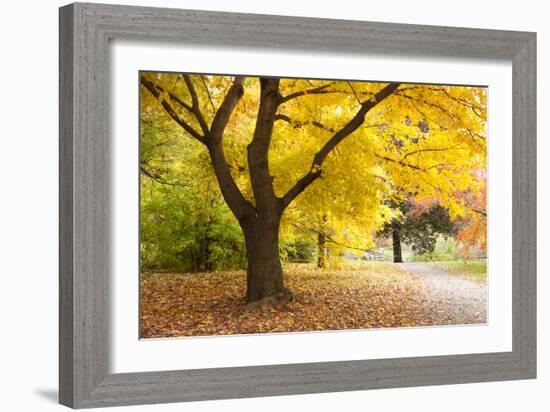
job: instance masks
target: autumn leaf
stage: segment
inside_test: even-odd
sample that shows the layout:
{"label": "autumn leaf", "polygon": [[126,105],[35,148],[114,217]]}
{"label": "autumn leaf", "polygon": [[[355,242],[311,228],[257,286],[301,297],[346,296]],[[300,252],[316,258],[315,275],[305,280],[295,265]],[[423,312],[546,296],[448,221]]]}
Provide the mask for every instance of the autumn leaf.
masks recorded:
{"label": "autumn leaf", "polygon": [[243,310],[245,304],[244,297],[245,273],[241,271],[202,273],[146,273],[141,276],[140,298],[141,338],[149,338],[283,332],[292,332],[415,326],[432,324],[432,320],[425,315],[424,305],[426,298],[422,282],[394,265],[381,262],[349,262],[337,270],[321,270],[310,264],[289,264],[285,266],[285,281],[294,293],[294,300],[283,308],[268,307],[252,311]]}

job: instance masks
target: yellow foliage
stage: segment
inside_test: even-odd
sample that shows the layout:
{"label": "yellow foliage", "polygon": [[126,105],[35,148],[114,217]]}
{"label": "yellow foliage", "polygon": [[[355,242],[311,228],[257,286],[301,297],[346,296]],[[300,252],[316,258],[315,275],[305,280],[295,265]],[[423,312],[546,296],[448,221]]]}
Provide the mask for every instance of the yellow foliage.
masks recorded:
{"label": "yellow foliage", "polygon": [[[336,146],[321,166],[312,166],[314,156],[333,135],[350,121],[364,102],[370,99],[384,87],[384,83],[296,79],[281,79],[280,94],[284,97],[303,92],[303,94],[285,101],[279,107],[269,149],[269,171],[272,176],[275,194],[281,198],[305,173],[321,171],[321,177],[308,187],[287,209],[283,218],[283,231],[295,231],[298,224],[307,226],[309,230],[321,230],[323,225],[330,226],[336,240],[362,248],[372,247],[372,235],[393,217],[392,212],[385,204],[389,200],[400,200],[412,194],[419,200],[434,199],[449,210],[452,219],[466,215],[467,207],[457,193],[479,190],[480,184],[474,171],[486,169],[486,88],[480,87],[404,84],[367,114],[362,126]],[[232,115],[224,134],[223,149],[232,174],[242,193],[251,203],[255,203],[248,171],[247,150],[255,128],[260,96],[259,78],[249,77],[243,82],[244,93]],[[171,119],[158,102],[163,100],[170,103],[180,117],[196,130],[201,130],[195,117],[177,101],[191,105],[192,97],[181,75],[172,73],[146,73],[162,90],[157,97],[142,90],[141,97],[142,118],[153,117],[157,125],[169,129],[172,136],[180,138],[188,134]],[[234,78],[229,76],[191,75],[191,81],[197,93],[201,112],[209,126]],[[186,150],[192,150],[195,156],[208,150],[189,138]],[[180,160],[178,171],[186,174],[186,163]]]}

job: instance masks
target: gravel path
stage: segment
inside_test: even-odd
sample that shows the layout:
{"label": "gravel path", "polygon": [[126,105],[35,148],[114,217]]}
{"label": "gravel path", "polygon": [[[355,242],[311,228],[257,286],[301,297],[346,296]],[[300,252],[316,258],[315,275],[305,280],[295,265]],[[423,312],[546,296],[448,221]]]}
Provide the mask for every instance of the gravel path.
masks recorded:
{"label": "gravel path", "polygon": [[486,307],[487,303],[487,290],[486,285],[475,282],[450,273],[433,265],[425,263],[400,263],[399,266],[422,280],[427,290],[427,307],[425,316],[431,319],[433,324],[437,325],[452,324],[472,324],[487,323]]}

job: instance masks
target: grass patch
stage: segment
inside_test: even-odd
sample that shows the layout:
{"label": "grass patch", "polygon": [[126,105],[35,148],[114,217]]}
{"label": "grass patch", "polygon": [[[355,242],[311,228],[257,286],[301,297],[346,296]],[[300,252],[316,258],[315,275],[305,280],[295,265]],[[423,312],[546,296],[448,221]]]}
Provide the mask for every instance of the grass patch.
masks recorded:
{"label": "grass patch", "polygon": [[433,262],[433,264],[451,272],[461,275],[476,281],[485,283],[487,276],[487,260],[476,260],[468,261],[458,260],[456,261]]}

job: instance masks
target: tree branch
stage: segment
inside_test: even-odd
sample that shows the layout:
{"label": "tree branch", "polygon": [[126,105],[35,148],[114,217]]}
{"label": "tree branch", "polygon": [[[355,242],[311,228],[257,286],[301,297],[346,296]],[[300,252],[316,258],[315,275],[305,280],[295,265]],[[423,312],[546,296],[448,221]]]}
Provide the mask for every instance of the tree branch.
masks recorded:
{"label": "tree branch", "polygon": [[182,187],[186,187],[188,186],[181,183],[176,182],[172,182],[168,180],[160,175],[149,171],[144,167],[140,165],[140,170],[142,174],[146,176],[152,180],[160,184],[172,186]]}
{"label": "tree branch", "polygon": [[[194,114],[193,111],[192,107],[183,101],[171,92],[168,92],[169,97],[183,108],[192,114]],[[163,91],[165,90],[161,87],[157,85],[155,87],[161,91]]]}
{"label": "tree branch", "polygon": [[396,92],[401,83],[390,83],[379,91],[370,99],[362,103],[360,109],[352,119],[343,127],[333,135],[315,155],[313,161],[310,171],[297,181],[295,185],[283,196],[282,201],[283,207],[286,207],[315,180],[320,177],[322,170],[322,164],[328,155],[339,143],[356,130],[363,124],[366,114],[379,103]]}
{"label": "tree branch", "polygon": [[[284,114],[277,114],[275,117],[275,121],[280,120],[292,125],[296,128],[299,128],[305,125],[311,125],[316,127],[320,129],[331,133],[335,133],[335,129],[327,126],[320,122],[314,120],[312,121],[300,121],[294,120],[288,116]],[[375,124],[364,125],[363,127],[367,128],[380,127],[384,127],[388,125],[385,123],[379,123]]]}
{"label": "tree branch", "polygon": [[451,147],[437,148],[425,148],[412,151],[407,153],[403,156],[402,160],[404,160],[409,156],[419,153],[426,152],[435,152],[451,150],[464,150],[464,148],[459,147],[459,144],[456,145]]}
{"label": "tree branch", "polygon": [[245,77],[236,77],[229,89],[222,103],[216,113],[212,122],[209,135],[212,143],[221,141],[225,128],[234,109],[244,93],[243,82]]}
{"label": "tree branch", "polygon": [[332,237],[328,236],[327,237],[325,241],[329,243],[332,243],[339,246],[344,248],[347,249],[355,250],[363,252],[368,252],[368,248],[366,248],[364,249],[359,247],[353,246],[339,242],[333,239]]}
{"label": "tree branch", "polygon": [[400,91],[396,93],[402,97],[413,101],[417,101],[422,103],[430,107],[436,108],[437,109],[443,113],[453,121],[462,123],[460,119],[458,118],[452,113],[447,109],[438,104],[414,97]]}
{"label": "tree branch", "polygon": [[[199,141],[204,144],[205,142],[205,138],[178,115],[171,105],[161,94],[165,92],[163,88],[154,84],[143,76],[141,76],[140,82],[159,102],[169,116],[177,123],[188,133],[193,137]],[[178,104],[185,105],[185,103],[181,101],[178,101]]]}
{"label": "tree branch", "polygon": [[402,166],[408,167],[412,169],[422,171],[423,169],[415,165],[405,162],[402,160],[398,160],[390,158],[386,156],[382,156],[375,153],[374,156],[382,160],[388,161],[391,162],[396,163]]}
{"label": "tree branch", "polygon": [[310,121],[312,122],[306,121],[304,122],[296,121],[292,119],[288,116],[283,114],[278,114],[275,116],[275,120],[281,120],[286,122],[298,128],[304,125],[308,125],[310,124],[318,128],[329,132],[333,133],[336,131],[332,128],[328,127],[317,121]]}
{"label": "tree branch", "polygon": [[487,216],[487,212],[485,211],[480,210],[476,209],[470,208],[470,210],[481,215],[486,217]]}
{"label": "tree branch", "polygon": [[352,84],[348,81],[347,83],[351,90],[353,94],[356,99],[356,100],[359,104],[363,104],[362,103],[357,94]]}
{"label": "tree branch", "polygon": [[330,91],[325,90],[333,84],[327,84],[325,85],[319,86],[314,88],[295,92],[281,98],[279,104],[282,104],[288,101],[298,97],[304,96],[310,94],[321,94],[330,93]]}
{"label": "tree branch", "polygon": [[[345,248],[346,249],[351,249],[366,252],[368,251],[368,249],[364,249],[346,244],[341,243],[335,240],[331,237],[328,235],[325,240],[326,243],[332,243]],[[298,223],[293,221],[292,225],[300,231],[303,235],[308,237],[309,239],[314,241],[317,242],[317,238],[310,234],[309,232],[315,232],[314,230],[310,229],[309,230],[303,227]]]}
{"label": "tree branch", "polygon": [[284,209],[300,194],[312,183],[321,176],[321,169],[314,170],[312,169],[298,180],[293,187],[289,189],[287,193],[282,197],[282,203]]}
{"label": "tree branch", "polygon": [[192,101],[192,105],[191,107],[194,114],[204,134],[206,135],[209,133],[209,129],[203,116],[200,110],[200,106],[198,96],[191,79],[189,75],[185,74],[183,76],[188,89],[191,96]]}
{"label": "tree branch", "polygon": [[254,206],[248,201],[245,198],[238,187],[232,175],[224,154],[222,139],[225,128],[237,104],[243,95],[244,91],[242,84],[245,78],[236,76],[223,101],[215,115],[211,127],[209,137],[206,141],[212,163],[221,191],[228,206],[239,221],[240,222],[249,214],[255,212]]}
{"label": "tree branch", "polygon": [[483,109],[479,106],[478,106],[471,102],[461,98],[452,96],[445,88],[431,87],[427,89],[436,92],[440,92],[446,95],[450,99],[468,108],[478,117],[483,120],[484,119],[481,113]]}
{"label": "tree branch", "polygon": [[212,109],[212,113],[214,114],[215,112],[215,108],[210,91],[206,83],[205,79],[203,75],[200,76],[203,85],[206,92]]}
{"label": "tree branch", "polygon": [[274,78],[260,77],[260,83],[261,91],[258,111],[255,128],[252,140],[247,149],[250,178],[257,209],[261,211],[269,209],[279,205],[273,187],[273,179],[269,171],[268,151],[270,146],[277,108],[281,98],[279,91],[280,79]]}

